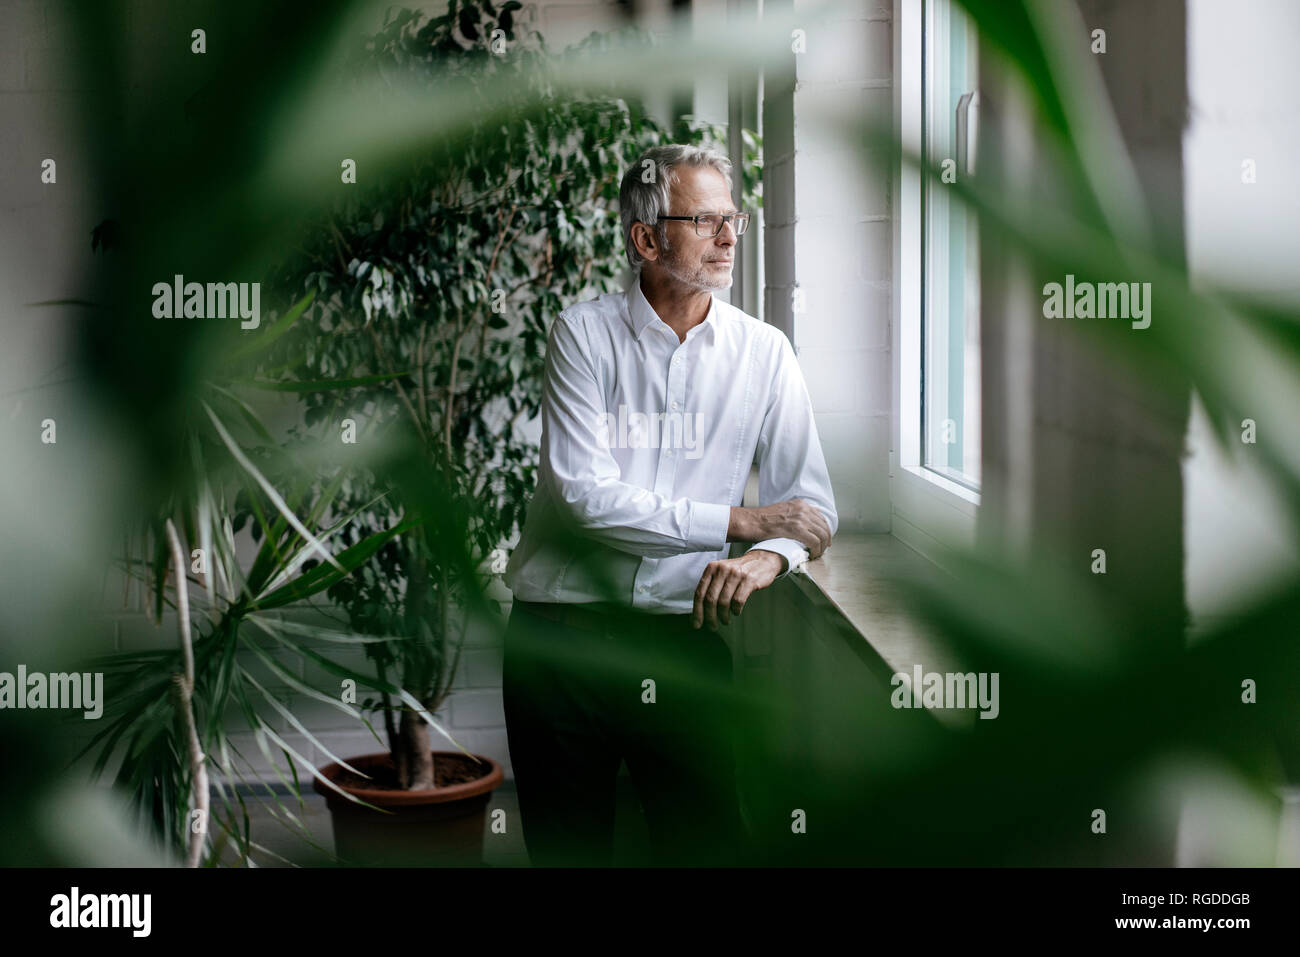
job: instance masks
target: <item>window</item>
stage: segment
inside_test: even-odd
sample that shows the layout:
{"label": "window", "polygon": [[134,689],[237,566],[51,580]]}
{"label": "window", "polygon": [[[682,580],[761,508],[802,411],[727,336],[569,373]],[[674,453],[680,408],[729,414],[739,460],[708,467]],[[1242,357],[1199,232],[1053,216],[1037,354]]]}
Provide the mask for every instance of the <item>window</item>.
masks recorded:
{"label": "window", "polygon": [[975,158],[975,128],[978,115],[977,52],[974,27],[951,0],[924,0],[922,18],[922,52],[921,112],[922,154],[928,166],[943,168],[943,182],[921,179],[922,232],[921,271],[921,430],[922,466],[976,491],[979,487],[980,457],[979,265],[977,225],[973,214],[952,197],[945,184],[973,174]]}
{"label": "window", "polygon": [[[973,545],[980,484],[979,268],[976,224],[944,182],[925,183],[914,162],[904,160],[896,170],[895,192],[892,355],[894,370],[890,497],[892,533],[942,565],[949,548]],[[945,179],[960,181],[976,167],[975,134],[978,112],[976,34],[968,22],[950,0],[895,0],[894,113],[896,135],[906,153],[946,171]]]}

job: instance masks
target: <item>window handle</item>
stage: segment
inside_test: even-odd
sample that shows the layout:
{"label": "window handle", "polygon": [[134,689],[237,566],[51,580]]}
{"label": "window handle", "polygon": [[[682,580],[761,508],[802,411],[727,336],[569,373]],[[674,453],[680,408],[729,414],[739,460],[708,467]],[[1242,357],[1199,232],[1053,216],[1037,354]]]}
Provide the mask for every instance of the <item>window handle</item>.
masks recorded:
{"label": "window handle", "polygon": [[971,91],[962,95],[956,108],[956,133],[957,165],[960,176],[974,176],[977,146],[979,107],[980,98],[978,91]]}

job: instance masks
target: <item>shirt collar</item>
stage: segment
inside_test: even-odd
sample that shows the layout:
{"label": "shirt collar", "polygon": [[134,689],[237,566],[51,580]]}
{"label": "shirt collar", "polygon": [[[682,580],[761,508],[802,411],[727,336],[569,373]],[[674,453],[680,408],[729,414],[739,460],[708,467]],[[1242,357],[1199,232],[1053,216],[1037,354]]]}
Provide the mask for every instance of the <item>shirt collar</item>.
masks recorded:
{"label": "shirt collar", "polygon": [[[662,331],[659,335],[670,334],[677,342],[677,334],[662,320],[646,298],[640,284],[640,275],[636,274],[626,291],[627,308],[632,330],[638,341],[646,327],[657,324]],[[703,324],[704,328],[699,335],[708,335],[711,341],[716,333],[718,314],[717,297],[710,293],[710,307]],[[687,333],[689,338],[695,329]]]}

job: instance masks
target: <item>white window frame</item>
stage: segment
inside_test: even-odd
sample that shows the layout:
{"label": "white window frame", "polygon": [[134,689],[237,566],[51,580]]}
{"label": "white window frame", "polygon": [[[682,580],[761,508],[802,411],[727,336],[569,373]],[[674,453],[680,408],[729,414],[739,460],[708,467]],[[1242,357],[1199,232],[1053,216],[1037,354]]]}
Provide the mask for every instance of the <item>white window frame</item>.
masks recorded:
{"label": "white window frame", "polygon": [[[942,566],[949,548],[973,546],[980,494],[923,466],[921,443],[922,312],[921,307],[921,181],[919,171],[901,162],[894,175],[895,214],[893,243],[892,308],[893,399],[891,420],[890,487],[893,534]],[[894,133],[907,151],[919,154],[922,140],[922,61],[921,52],[923,7],[921,0],[894,0]]]}

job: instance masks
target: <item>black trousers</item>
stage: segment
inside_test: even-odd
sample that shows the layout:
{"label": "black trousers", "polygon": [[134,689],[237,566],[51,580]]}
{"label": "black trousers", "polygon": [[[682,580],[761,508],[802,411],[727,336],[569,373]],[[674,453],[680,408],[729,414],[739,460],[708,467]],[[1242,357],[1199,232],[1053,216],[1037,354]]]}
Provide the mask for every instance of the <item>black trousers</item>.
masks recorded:
{"label": "black trousers", "polygon": [[557,605],[544,608],[515,600],[505,638],[503,693],[510,756],[514,771],[525,840],[532,864],[543,866],[610,866],[613,852],[616,780],[620,763],[625,760],[645,812],[655,864],[735,866],[746,863],[746,849],[736,790],[731,653],[720,635],[705,628],[691,629],[688,616],[655,616],[628,610],[577,623],[555,620]]}

